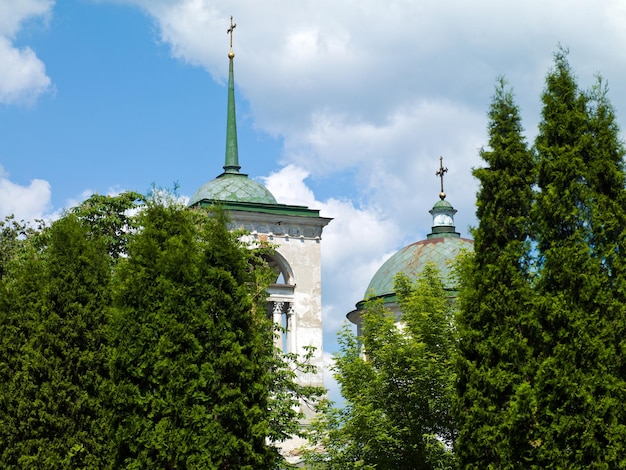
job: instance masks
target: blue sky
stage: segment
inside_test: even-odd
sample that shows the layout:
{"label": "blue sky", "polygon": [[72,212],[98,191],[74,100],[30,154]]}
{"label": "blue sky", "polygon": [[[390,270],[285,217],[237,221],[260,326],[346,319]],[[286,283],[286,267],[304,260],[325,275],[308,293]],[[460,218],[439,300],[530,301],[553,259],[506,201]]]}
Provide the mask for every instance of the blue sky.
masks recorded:
{"label": "blue sky", "polygon": [[180,195],[190,196],[198,187],[220,173],[224,158],[228,37],[226,32],[231,14],[237,23],[234,38],[239,147],[241,170],[267,184],[279,202],[309,205],[335,220],[325,229],[323,243],[323,297],[327,352],[336,350],[335,332],[355,302],[361,299],[372,275],[387,257],[404,245],[422,239],[431,227],[429,210],[436,201],[440,183],[435,176],[441,154],[449,171],[446,177],[448,200],[457,208],[456,227],[465,237],[474,221],[474,198],[477,187],[470,168],[480,165],[477,149],[486,144],[486,114],[497,75],[504,74],[515,91],[530,143],[536,132],[544,78],[559,43],[570,49],[570,62],[583,87],[589,86],[598,71],[609,81],[609,93],[623,130],[626,117],[626,5],[623,0],[433,1],[276,0],[264,3],[247,0],[0,0],[0,217],[13,212],[20,218],[51,217],[95,192],[106,194],[129,189],[146,192],[152,184],[168,188],[178,183]]}
{"label": "blue sky", "polygon": [[[171,58],[167,46],[158,41],[152,19],[135,7],[109,3],[99,4],[77,1],[57,3],[46,23],[37,18],[27,22],[15,41],[16,47],[31,47],[45,66],[52,86],[35,101],[24,106],[4,106],[2,110],[1,162],[13,181],[24,186],[33,178],[45,179],[52,186],[51,203],[55,209],[64,207],[69,199],[80,199],[85,191],[106,193],[117,188],[146,192],[152,183],[170,188],[176,181],[184,193],[192,192],[220,169],[219,158],[223,156],[226,105],[223,85],[214,82],[204,70]],[[259,143],[265,152],[279,151],[279,141],[258,133],[245,123],[246,101],[241,99],[241,148],[244,155]],[[257,175],[266,174],[276,167],[275,159],[264,158],[249,162],[249,170]]]}

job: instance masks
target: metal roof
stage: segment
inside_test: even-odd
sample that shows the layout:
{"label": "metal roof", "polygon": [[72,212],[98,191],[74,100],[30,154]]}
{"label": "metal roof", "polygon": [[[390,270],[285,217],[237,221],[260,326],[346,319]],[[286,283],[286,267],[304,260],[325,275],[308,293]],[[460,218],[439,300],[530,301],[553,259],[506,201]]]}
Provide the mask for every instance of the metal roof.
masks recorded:
{"label": "metal roof", "polygon": [[401,272],[405,274],[411,279],[416,279],[427,263],[432,262],[440,272],[447,288],[452,289],[454,283],[451,275],[453,262],[463,251],[473,251],[473,241],[466,238],[444,236],[446,237],[430,238],[416,242],[401,249],[388,259],[378,270],[370,282],[364,297],[373,296],[383,296],[395,293],[394,284],[395,276]]}
{"label": "metal roof", "polygon": [[238,202],[247,202],[269,204],[277,204],[277,201],[268,189],[260,183],[250,178],[243,174],[223,173],[222,175],[206,183],[199,188],[190,199],[188,205],[191,206],[203,200]]}

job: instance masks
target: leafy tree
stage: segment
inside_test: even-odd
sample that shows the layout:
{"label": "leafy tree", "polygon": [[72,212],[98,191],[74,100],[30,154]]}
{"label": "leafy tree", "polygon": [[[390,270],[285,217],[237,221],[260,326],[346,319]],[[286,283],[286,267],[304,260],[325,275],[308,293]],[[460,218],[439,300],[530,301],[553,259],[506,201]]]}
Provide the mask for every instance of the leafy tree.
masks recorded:
{"label": "leafy tree", "polygon": [[462,468],[525,468],[532,453],[533,408],[531,394],[534,361],[533,346],[538,331],[532,313],[530,222],[529,216],[533,199],[534,159],[525,141],[518,107],[504,79],[499,78],[489,113],[489,149],[481,149],[480,155],[487,166],[472,171],[480,184],[477,199],[478,226],[473,230],[474,254],[466,257],[461,264],[461,290],[458,297],[457,325],[459,336],[458,406],[460,429],[456,450]]}
{"label": "leafy tree", "polygon": [[[289,439],[296,437],[304,438],[307,434],[306,428],[301,423],[306,417],[302,411],[303,405],[313,410],[318,406],[325,392],[325,388],[302,384],[299,378],[317,372],[317,367],[310,362],[315,351],[314,347],[305,347],[306,353],[302,356],[296,353],[283,353],[279,348],[274,348],[273,354],[268,357],[267,369],[270,374],[270,380],[268,406],[270,411],[269,418],[269,429],[268,440],[274,447]],[[283,329],[279,326],[274,325],[274,329]]]}
{"label": "leafy tree", "polygon": [[268,366],[273,353],[270,323],[266,316],[264,288],[256,286],[257,279],[249,261],[252,254],[227,228],[223,213],[218,211],[209,216],[171,204],[161,204],[152,200],[138,216],[141,228],[128,244],[128,259],[119,260],[113,340],[112,372],[115,385],[117,466],[128,468],[270,468],[278,458],[267,441],[270,417],[268,407],[271,379]]}
{"label": "leafy tree", "polygon": [[414,285],[404,274],[396,278],[396,289],[403,314],[401,327],[397,325],[395,316],[378,301],[371,301],[366,307],[363,317],[363,335],[357,338],[346,328],[339,334],[340,352],[335,358],[334,372],[346,402],[344,409],[333,408],[326,402],[322,408],[323,413],[313,427],[312,440],[319,448],[306,455],[312,468],[348,469],[352,468],[405,469],[454,468],[454,459],[448,447],[455,438],[455,425],[451,410],[454,391],[453,354],[454,343],[451,322],[451,305],[445,293],[441,279],[435,268],[429,264]]}
{"label": "leafy tree", "polygon": [[567,60],[567,51],[559,50],[555,56],[555,66],[546,77],[546,88],[542,96],[543,110],[536,145],[539,160],[538,185],[540,190],[534,210],[540,263],[536,313],[542,334],[538,346],[539,364],[535,379],[537,464],[543,468],[611,468],[626,465],[624,417],[622,412],[625,386],[622,366],[624,325],[623,270],[624,220],[625,213],[623,151],[613,113],[604,91],[599,89],[593,94],[581,92]]}
{"label": "leafy tree", "polygon": [[24,255],[28,241],[28,237],[35,237],[43,228],[43,222],[40,220],[38,226],[34,227],[23,221],[16,221],[14,216],[11,215],[0,221],[0,280],[7,276],[11,269],[12,265],[19,264],[22,255]]}
{"label": "leafy tree", "polygon": [[59,220],[37,237],[38,243],[25,244],[19,263],[14,265],[9,276],[5,276],[0,287],[0,463],[3,468],[75,469],[82,468],[107,468],[107,459],[108,412],[103,403],[103,389],[107,379],[106,356],[106,312],[109,305],[110,266],[103,241],[98,238],[87,241],[87,231],[71,214]]}
{"label": "leafy tree", "polygon": [[90,237],[102,237],[107,245],[108,251],[113,261],[125,254],[129,238],[137,227],[137,220],[135,215],[141,203],[146,201],[143,195],[135,192],[124,192],[114,196],[105,196],[94,194],[84,201],[78,206],[71,209],[70,212],[76,215],[81,222],[89,229]]}

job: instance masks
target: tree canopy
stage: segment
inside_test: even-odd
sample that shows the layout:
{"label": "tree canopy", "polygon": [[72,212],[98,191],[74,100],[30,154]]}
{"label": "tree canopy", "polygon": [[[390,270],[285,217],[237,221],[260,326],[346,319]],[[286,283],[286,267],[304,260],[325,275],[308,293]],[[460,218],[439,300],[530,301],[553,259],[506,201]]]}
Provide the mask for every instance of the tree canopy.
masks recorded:
{"label": "tree canopy", "polygon": [[529,376],[533,371],[533,344],[537,331],[531,308],[531,223],[529,218],[534,197],[535,162],[524,138],[519,110],[505,81],[502,77],[498,82],[489,113],[489,147],[481,149],[480,155],[487,166],[473,170],[473,174],[479,181],[477,200],[478,225],[472,232],[474,239],[474,254],[464,259],[460,269],[462,286],[458,299],[459,311],[457,315],[459,367],[457,410],[460,422],[460,431],[456,449],[463,468],[486,468],[483,462],[488,462],[496,468],[525,468],[530,446],[529,437],[533,420],[529,392]]}
{"label": "tree canopy", "polygon": [[106,320],[110,297],[110,270],[104,242],[99,238],[88,241],[86,228],[80,224],[75,216],[68,215],[52,225],[38,243],[28,244],[20,260],[3,279],[0,289],[0,425],[0,459],[3,467],[55,469],[62,468],[105,468],[107,460],[108,411],[104,401],[104,388],[107,377]]}
{"label": "tree canopy", "polygon": [[310,368],[305,358],[285,357],[273,346],[274,327],[267,314],[266,291],[272,273],[265,260],[272,246],[248,246],[239,233],[228,231],[226,214],[220,210],[192,210],[159,193],[147,199],[133,192],[116,196],[93,196],[48,226],[32,229],[9,218],[2,225],[0,296],[0,466],[7,468],[77,469],[82,468],[208,468],[269,469],[283,465],[276,444],[298,431],[300,415],[295,406],[301,399],[314,398],[322,391],[298,385],[293,367]]}
{"label": "tree canopy", "polygon": [[341,410],[326,403],[318,420],[313,429],[313,440],[319,447],[307,457],[312,468],[350,469],[354,468],[405,469],[454,468],[454,460],[449,448],[455,437],[455,424],[452,412],[452,400],[454,392],[454,371],[451,305],[438,272],[432,265],[428,265],[415,283],[402,274],[396,279],[395,284],[403,314],[400,327],[396,322],[395,316],[378,300],[369,301],[362,315],[362,336],[356,337],[347,326],[339,335],[340,351],[335,357],[334,373],[346,403]]}
{"label": "tree canopy", "polygon": [[537,464],[563,468],[573,465],[587,468],[624,465],[626,430],[622,406],[626,385],[618,365],[623,361],[623,334],[626,323],[623,293],[623,261],[617,258],[624,252],[626,204],[624,184],[624,150],[618,136],[616,123],[600,79],[598,88],[590,92],[580,91],[564,50],[555,54],[555,66],[546,77],[546,88],[542,97],[544,105],[536,143],[538,163],[538,191],[534,217],[539,260],[535,310],[541,333],[536,349],[538,363],[535,378]]}
{"label": "tree canopy", "polygon": [[458,398],[461,432],[456,448],[462,468],[622,468],[625,464],[626,423],[622,404],[626,388],[623,364],[625,316],[624,281],[624,244],[626,240],[626,202],[623,146],[604,82],[600,77],[592,90],[581,90],[562,48],[555,55],[553,68],[548,72],[542,97],[543,107],[532,158],[522,143],[519,113],[510,96],[499,86],[490,109],[490,150],[480,152],[487,166],[474,171],[481,184],[477,199],[479,224],[475,232],[475,255],[462,266],[462,288],[459,298],[459,365]]}

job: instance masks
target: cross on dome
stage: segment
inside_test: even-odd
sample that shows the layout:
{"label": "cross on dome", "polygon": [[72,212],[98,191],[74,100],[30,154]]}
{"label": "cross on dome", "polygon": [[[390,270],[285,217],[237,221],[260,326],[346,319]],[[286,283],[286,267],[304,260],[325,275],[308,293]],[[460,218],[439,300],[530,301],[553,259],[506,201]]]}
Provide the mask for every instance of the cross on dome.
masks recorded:
{"label": "cross on dome", "polygon": [[445,199],[446,195],[444,191],[444,186],[443,181],[444,175],[448,170],[448,168],[444,168],[442,162],[444,157],[440,156],[440,168],[435,174],[435,175],[440,177],[441,187],[441,191],[439,195],[439,196],[441,200]]}

